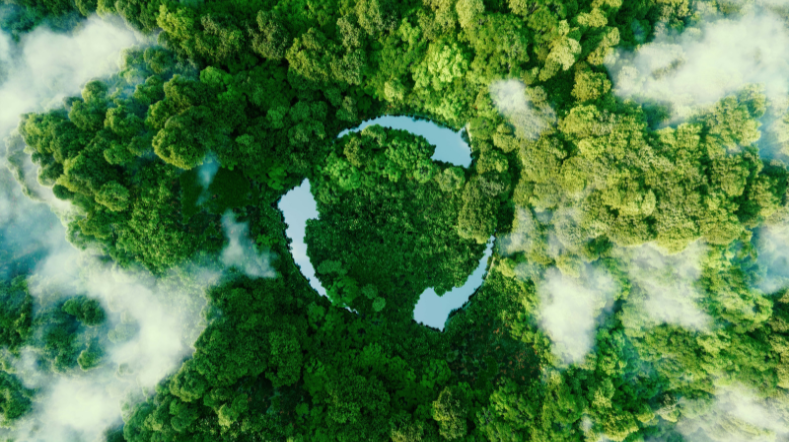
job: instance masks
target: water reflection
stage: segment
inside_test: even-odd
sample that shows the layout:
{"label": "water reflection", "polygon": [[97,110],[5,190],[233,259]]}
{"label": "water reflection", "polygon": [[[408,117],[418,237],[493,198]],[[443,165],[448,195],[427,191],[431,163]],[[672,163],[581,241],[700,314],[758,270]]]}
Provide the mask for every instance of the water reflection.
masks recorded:
{"label": "water reflection", "polygon": [[[326,291],[316,277],[314,268],[307,255],[307,247],[304,241],[306,223],[307,219],[317,219],[319,215],[316,203],[310,191],[309,181],[305,180],[301,185],[291,190],[280,200],[279,207],[283,212],[287,226],[286,233],[291,240],[291,250],[295,263],[299,265],[302,273],[309,281],[311,286],[321,295],[326,296]],[[437,147],[432,159],[464,167],[471,166],[471,150],[459,133],[427,121],[419,121],[409,117],[399,116],[387,116],[366,121],[355,129],[343,131],[339,136],[343,136],[351,131],[359,131],[370,125],[377,124],[388,128],[406,130],[414,134],[422,136],[430,143]],[[482,283],[485,273],[487,261],[490,256],[493,242],[490,241],[477,269],[469,276],[465,284],[446,293],[442,297],[438,297],[432,288],[422,293],[414,311],[414,319],[419,322],[442,330],[450,312],[462,306]]]}
{"label": "water reflection", "polygon": [[455,288],[439,297],[432,288],[425,290],[420,297],[418,302],[414,310],[414,319],[418,322],[442,330],[449,315],[452,311],[463,306],[469,298],[481,285],[483,281],[488,260],[491,254],[493,241],[489,241],[485,252],[474,272],[470,275],[463,286]]}
{"label": "water reflection", "polygon": [[384,116],[364,122],[355,129],[340,132],[339,138],[351,131],[358,131],[375,124],[392,129],[406,130],[414,134],[422,136],[431,144],[435,145],[436,149],[432,159],[434,160],[447,162],[458,166],[467,167],[471,164],[471,152],[468,145],[461,136],[460,132],[455,132],[450,129],[441,127],[429,121],[419,120],[404,116]]}
{"label": "water reflection", "polygon": [[316,201],[310,191],[310,184],[308,180],[304,180],[301,185],[293,189],[283,196],[279,203],[279,207],[283,214],[287,225],[286,234],[291,240],[291,253],[296,264],[300,266],[301,272],[309,281],[311,286],[321,295],[326,296],[326,291],[316,277],[314,268],[307,255],[307,247],[305,241],[306,220],[311,219],[317,219],[319,215],[317,209]]}

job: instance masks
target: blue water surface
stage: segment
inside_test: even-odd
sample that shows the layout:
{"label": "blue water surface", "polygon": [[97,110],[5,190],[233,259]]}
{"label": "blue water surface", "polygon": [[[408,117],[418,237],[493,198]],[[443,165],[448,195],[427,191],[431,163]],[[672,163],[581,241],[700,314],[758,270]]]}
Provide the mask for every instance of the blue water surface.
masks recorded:
{"label": "blue water surface", "polygon": [[419,120],[404,116],[385,116],[363,122],[358,128],[343,131],[339,134],[339,138],[351,131],[359,131],[368,126],[376,124],[386,128],[405,130],[423,137],[431,144],[435,145],[436,149],[432,159],[434,160],[447,162],[458,166],[467,167],[471,164],[471,150],[459,133],[447,128],[443,128],[429,121]]}
{"label": "blue water surface", "polygon": [[319,215],[316,202],[311,194],[309,180],[304,180],[301,185],[286,193],[279,202],[279,207],[283,214],[287,225],[286,234],[291,240],[291,253],[296,264],[300,266],[302,274],[309,280],[310,284],[319,294],[326,296],[326,291],[316,277],[314,268],[307,255],[307,247],[305,241],[306,220],[311,219],[317,219]]}
{"label": "blue water surface", "polygon": [[446,321],[450,313],[454,310],[462,307],[474,292],[482,285],[487,265],[488,259],[491,253],[493,241],[490,241],[483,256],[480,260],[478,266],[465,282],[463,286],[455,288],[439,297],[431,287],[422,293],[414,310],[414,320],[425,325],[443,330]]}
{"label": "blue water surface", "polygon": [[[307,255],[307,247],[304,241],[306,223],[307,219],[317,219],[319,216],[316,203],[310,191],[309,181],[305,180],[301,185],[291,190],[280,199],[279,207],[284,215],[287,226],[286,233],[291,240],[291,252],[303,275],[309,280],[310,284],[319,294],[326,296],[326,291],[316,277],[314,268]],[[340,137],[352,131],[359,131],[370,125],[376,124],[389,128],[406,130],[414,134],[423,136],[430,143],[437,147],[431,159],[447,162],[458,166],[467,167],[471,164],[471,150],[459,133],[427,121],[417,121],[412,118],[400,116],[396,117],[386,116],[367,121],[356,128],[340,132]],[[422,293],[414,311],[414,319],[423,324],[443,330],[447,318],[450,312],[462,306],[482,283],[485,275],[486,264],[491,253],[492,240],[477,268],[468,278],[464,286],[451,290],[439,298],[431,287]]]}

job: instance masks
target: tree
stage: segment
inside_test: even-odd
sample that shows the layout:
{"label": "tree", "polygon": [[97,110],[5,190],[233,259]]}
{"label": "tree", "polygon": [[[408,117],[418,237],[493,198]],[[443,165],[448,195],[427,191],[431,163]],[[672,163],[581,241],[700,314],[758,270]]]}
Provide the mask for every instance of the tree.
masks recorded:
{"label": "tree", "polygon": [[95,299],[91,299],[83,295],[78,297],[72,298],[65,302],[62,308],[63,311],[74,317],[82,323],[88,326],[95,326],[103,323],[106,317],[105,313],[99,302]]}
{"label": "tree", "polygon": [[439,423],[440,433],[443,438],[447,440],[453,440],[461,438],[467,434],[467,423],[465,417],[465,410],[462,395],[456,390],[445,388],[440,394],[437,400],[433,404],[432,416]]}
{"label": "tree", "polygon": [[[781,284],[765,285],[781,265],[780,244],[761,227],[782,225],[787,215],[787,168],[780,156],[768,159],[761,146],[786,144],[780,108],[756,87],[747,87],[675,124],[667,125],[670,108],[620,99],[602,66],[613,50],[634,50],[665,26],[670,34],[696,22],[686,0],[494,0],[354,1],[174,2],[127,0],[21,1],[3,7],[0,24],[16,40],[42,21],[66,32],[81,21],[75,13],[119,14],[140,32],[158,32],[159,46],[123,51],[120,70],[43,112],[25,115],[7,156],[15,178],[33,195],[26,154],[38,168],[39,181],[74,209],[64,217],[71,242],[122,268],[146,267],[157,276],[179,274],[179,266],[214,262],[225,244],[220,218],[228,209],[249,225],[250,235],[274,253],[277,277],[252,280],[230,269],[207,293],[204,328],[189,357],[124,416],[123,435],[116,426],[106,433],[107,440],[152,441],[280,440],[285,441],[541,441],[677,439],[694,427],[699,439],[740,439],[769,432],[729,416],[723,386],[738,383],[754,390],[754,407],[776,426],[789,382],[786,296]],[[110,371],[112,347],[129,341],[139,329],[131,320],[103,311],[98,300],[28,292],[25,280],[42,282],[32,277],[0,282],[0,343],[9,349],[0,358],[0,411],[9,427],[28,413],[35,395],[10,373],[24,347],[39,371],[90,377],[100,365]],[[593,345],[581,362],[562,365],[540,320],[551,273],[581,276],[591,266],[619,286],[589,333]],[[337,138],[342,131],[382,115],[412,115],[466,132],[473,163],[463,168],[432,160],[434,148],[420,137],[376,126]],[[321,215],[307,224],[308,253],[329,296],[315,294],[294,262],[277,200],[308,178]],[[497,237],[484,282],[466,304],[451,313],[442,332],[413,322],[414,305],[427,287],[441,294],[466,282],[492,236]],[[656,292],[632,273],[633,266],[644,266],[643,245],[652,242],[674,255],[698,241],[705,251],[675,267],[693,282],[658,279]],[[656,300],[670,292],[697,293],[699,311],[713,326],[697,329],[654,318]],[[0,210],[0,280],[32,266],[45,252],[18,249],[24,234],[5,227],[7,211]],[[523,82],[523,101],[516,112],[499,112],[489,86],[498,81]],[[730,2],[705,2],[703,15],[733,16],[741,7]],[[769,139],[760,139],[759,120],[779,121]],[[212,180],[200,181],[209,160],[220,164]],[[0,205],[6,201],[7,180],[0,175]]]}
{"label": "tree", "polygon": [[266,58],[276,60],[283,58],[291,42],[289,33],[274,13],[263,11],[259,11],[257,17],[258,32],[252,32],[253,37],[252,46],[253,50]]}
{"label": "tree", "polygon": [[575,76],[575,84],[572,93],[575,98],[580,101],[586,101],[595,100],[603,96],[609,92],[611,88],[611,83],[604,73],[595,73],[590,71],[578,70]]}
{"label": "tree", "polygon": [[114,181],[109,182],[104,184],[96,195],[96,201],[111,210],[116,212],[120,212],[126,210],[129,204],[129,191],[122,185]]}
{"label": "tree", "polygon": [[431,44],[427,54],[424,60],[416,69],[413,74],[413,78],[418,88],[426,88],[430,87],[436,91],[440,91],[444,89],[454,80],[461,77],[466,73],[469,63],[458,44],[446,45]]}
{"label": "tree", "polygon": [[78,365],[82,370],[87,371],[101,364],[104,353],[102,349],[97,342],[92,341],[86,349],[82,350],[77,359]]}
{"label": "tree", "polygon": [[[348,305],[360,311],[385,313],[389,318],[410,319],[410,310],[416,301],[415,296],[428,287],[434,287],[438,294],[461,284],[476,265],[483,246],[458,234],[458,225],[462,200],[462,181],[466,177],[461,169],[434,162],[429,159],[434,148],[421,139],[400,131],[371,126],[358,134],[350,134],[340,139],[318,176],[311,181],[311,188],[316,197],[320,218],[307,224],[306,240],[311,261],[318,263],[318,277],[328,289],[331,298],[341,305]],[[449,185],[442,188],[439,183],[443,176],[449,176]],[[368,207],[378,207],[372,214]],[[376,286],[372,293],[367,285]],[[409,232],[404,236],[396,232]]]}
{"label": "tree", "polygon": [[469,29],[474,27],[476,23],[475,22],[479,15],[483,14],[485,10],[484,3],[480,0],[459,0],[456,6],[459,24],[464,29]]}
{"label": "tree", "polygon": [[483,244],[487,243],[494,230],[496,221],[497,203],[495,196],[484,190],[483,181],[476,177],[465,185],[463,192],[463,206],[459,215],[458,224],[458,232],[461,237],[474,240],[478,244]]}
{"label": "tree", "polygon": [[32,409],[32,403],[33,391],[25,387],[17,377],[4,372],[0,372],[0,403],[0,410],[2,410],[2,421],[3,427],[11,427],[16,420],[21,418]]}
{"label": "tree", "polygon": [[371,36],[375,35],[385,30],[392,29],[396,22],[395,12],[393,7],[388,0],[361,0],[356,3],[355,11],[360,26]]}
{"label": "tree", "polygon": [[203,163],[205,155],[208,151],[207,136],[204,129],[196,133],[195,128],[200,127],[204,128],[210,121],[209,117],[210,113],[206,107],[191,107],[185,111],[168,119],[164,126],[153,139],[153,147],[156,154],[166,162],[182,169],[190,169]]}
{"label": "tree", "polygon": [[0,343],[11,351],[16,352],[21,345],[25,343],[30,335],[33,316],[33,299],[28,292],[26,282],[24,277],[20,276],[8,282],[0,282],[0,298],[2,301],[0,309]]}

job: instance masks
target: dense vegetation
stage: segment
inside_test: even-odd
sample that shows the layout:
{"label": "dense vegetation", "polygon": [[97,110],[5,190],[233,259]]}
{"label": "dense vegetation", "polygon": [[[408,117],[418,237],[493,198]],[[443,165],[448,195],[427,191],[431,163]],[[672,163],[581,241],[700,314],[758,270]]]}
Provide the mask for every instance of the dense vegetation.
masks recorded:
{"label": "dense vegetation", "polygon": [[461,167],[434,164],[430,158],[434,149],[423,140],[406,132],[381,130],[380,126],[374,126],[357,135],[348,135],[336,144],[336,152],[330,154],[321,173],[313,179],[312,184],[321,215],[320,219],[308,221],[306,241],[311,261],[317,264],[317,271],[334,304],[351,306],[358,312],[379,311],[387,306],[389,318],[401,317],[409,322],[419,295],[430,286],[440,293],[461,285],[477,265],[484,247],[473,239],[464,239],[457,224],[465,209],[463,189],[466,174]]}
{"label": "dense vegetation", "polygon": [[[786,262],[767,263],[759,245],[787,220],[787,161],[762,158],[755,144],[769,100],[754,84],[675,124],[665,103],[639,104],[616,96],[603,60],[616,48],[632,49],[652,37],[656,26],[679,31],[700,21],[689,0],[359,0],[214,2],[18,0],[0,24],[21,33],[43,20],[66,23],[67,17],[118,14],[142,33],[158,33],[158,46],[127,49],[117,75],[87,83],[80,95],[47,112],[26,114],[8,145],[11,170],[21,171],[22,146],[39,169],[38,181],[75,209],[67,218],[69,242],[126,268],[141,267],[159,276],[187,263],[216,261],[226,244],[222,221],[227,212],[246,224],[259,250],[272,253],[275,278],[253,278],[232,272],[207,292],[206,324],[191,357],[124,415],[123,430],[107,433],[111,441],[554,441],[735,440],[785,436],[789,401],[789,297],[784,286],[770,284]],[[15,377],[12,362],[24,348],[34,352],[39,370],[72,374],[102,366],[105,345],[134,334],[135,329],[110,329],[119,320],[89,297],[30,296],[25,276],[44,252],[39,248],[6,257],[11,230],[0,230],[0,342],[7,349],[0,380],[3,427],[28,414],[36,394]],[[434,148],[419,136],[375,126],[338,138],[339,132],[384,114],[419,116],[470,134],[473,163],[468,169],[430,160]],[[329,297],[315,294],[292,260],[278,199],[308,178],[321,216],[307,225],[308,252]],[[411,313],[421,291],[433,286],[439,294],[465,282],[492,235],[498,239],[485,282],[468,304],[451,315],[443,332],[414,323]],[[570,288],[572,304],[594,299],[589,352],[570,354],[550,327],[545,307],[562,299],[555,282]],[[726,407],[726,393],[747,390],[776,424],[762,428]],[[691,300],[693,318],[666,311],[657,320],[648,307],[677,290]],[[722,14],[737,15],[736,3],[697,0]],[[505,107],[496,97],[503,92],[523,102],[523,107]],[[202,179],[206,168],[221,165],[209,184]],[[698,256],[683,275],[684,258]],[[650,252],[653,244],[674,255]],[[565,322],[583,321],[566,313]]]}

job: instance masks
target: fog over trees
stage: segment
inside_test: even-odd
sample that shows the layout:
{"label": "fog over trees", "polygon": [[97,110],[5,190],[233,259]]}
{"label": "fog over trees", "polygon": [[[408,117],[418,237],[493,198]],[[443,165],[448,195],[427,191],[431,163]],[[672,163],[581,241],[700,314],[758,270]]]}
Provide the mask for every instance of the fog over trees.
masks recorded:
{"label": "fog over trees", "polygon": [[[779,442],[789,437],[789,79],[785,74],[789,41],[789,1],[773,0],[261,0],[240,2],[145,0],[0,0],[0,135],[3,139],[0,194],[0,440],[72,442],[227,441],[560,442]],[[306,253],[327,296],[319,295],[300,271],[278,202],[307,179],[319,216],[306,222]],[[347,132],[381,116],[415,117],[461,133],[472,151],[469,166],[432,159],[436,147],[420,135],[375,125]],[[418,296],[431,287],[439,296],[465,284],[495,238],[482,285],[440,330],[413,321]]]}

